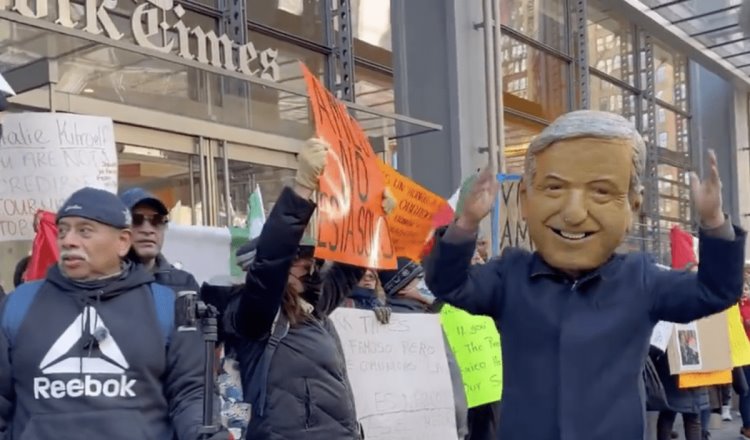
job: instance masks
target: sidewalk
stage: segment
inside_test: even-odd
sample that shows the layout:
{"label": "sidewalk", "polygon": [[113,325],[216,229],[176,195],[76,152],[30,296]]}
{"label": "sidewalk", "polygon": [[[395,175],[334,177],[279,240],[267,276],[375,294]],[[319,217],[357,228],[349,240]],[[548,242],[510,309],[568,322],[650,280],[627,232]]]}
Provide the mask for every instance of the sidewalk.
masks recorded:
{"label": "sidewalk", "polygon": [[[721,422],[720,429],[710,430],[711,434],[710,440],[738,440],[742,438],[739,433],[741,425],[739,414],[733,414],[734,418],[733,422]],[[678,416],[675,426],[675,431],[680,434],[679,439],[684,440],[684,431],[683,431],[681,418]]]}

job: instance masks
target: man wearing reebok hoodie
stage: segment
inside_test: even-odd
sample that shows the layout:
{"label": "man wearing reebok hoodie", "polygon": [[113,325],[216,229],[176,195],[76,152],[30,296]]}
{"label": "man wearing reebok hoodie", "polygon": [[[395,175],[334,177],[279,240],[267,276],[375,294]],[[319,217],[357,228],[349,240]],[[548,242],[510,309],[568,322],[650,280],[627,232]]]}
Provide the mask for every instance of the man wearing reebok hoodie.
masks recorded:
{"label": "man wearing reebok hoodie", "polygon": [[[59,264],[50,269],[45,280],[23,284],[6,299],[0,314],[0,440],[76,440],[83,439],[134,440],[198,440],[202,421],[203,375],[204,360],[202,338],[199,331],[177,332],[174,320],[174,294],[170,289],[154,283],[153,275],[125,259],[131,243],[129,210],[115,195],[98,189],[84,188],[71,196],[57,213]],[[223,433],[212,438],[227,439]]]}

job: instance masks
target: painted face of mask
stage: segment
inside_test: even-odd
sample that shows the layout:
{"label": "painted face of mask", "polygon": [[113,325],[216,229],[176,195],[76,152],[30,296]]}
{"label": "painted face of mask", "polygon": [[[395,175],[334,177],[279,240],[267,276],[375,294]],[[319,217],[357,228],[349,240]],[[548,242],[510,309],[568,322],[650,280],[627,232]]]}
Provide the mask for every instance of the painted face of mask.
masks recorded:
{"label": "painted face of mask", "polygon": [[522,213],[527,222],[531,239],[544,260],[551,266],[568,273],[575,274],[599,267],[609,259],[629,231],[632,224],[634,213],[640,208],[640,196],[630,195],[630,180],[633,172],[632,159],[632,146],[628,141],[587,138],[559,141],[536,155],[536,170],[529,188],[525,182],[521,185]]}

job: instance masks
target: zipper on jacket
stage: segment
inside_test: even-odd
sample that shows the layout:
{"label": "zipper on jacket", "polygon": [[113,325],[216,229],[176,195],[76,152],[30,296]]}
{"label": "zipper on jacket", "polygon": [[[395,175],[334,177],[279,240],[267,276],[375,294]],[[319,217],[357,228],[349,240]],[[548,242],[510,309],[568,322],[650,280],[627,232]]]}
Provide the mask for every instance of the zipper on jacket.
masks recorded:
{"label": "zipper on jacket", "polygon": [[305,429],[310,429],[311,407],[311,395],[310,390],[309,383],[307,378],[304,379],[305,391]]}

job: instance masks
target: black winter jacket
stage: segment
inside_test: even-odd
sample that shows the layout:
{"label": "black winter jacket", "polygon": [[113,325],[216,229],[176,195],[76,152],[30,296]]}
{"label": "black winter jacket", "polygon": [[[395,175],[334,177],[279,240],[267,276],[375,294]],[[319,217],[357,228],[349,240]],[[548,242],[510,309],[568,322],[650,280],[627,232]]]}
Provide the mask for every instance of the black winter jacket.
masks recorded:
{"label": "black winter jacket", "polygon": [[272,324],[281,306],[290,268],[297,254],[298,244],[315,209],[315,204],[296,195],[290,188],[285,188],[272,210],[260,236],[255,260],[248,271],[244,287],[240,293],[230,301],[225,314],[225,322],[240,341],[237,349],[241,370],[244,398],[253,405],[253,413],[245,438],[256,440],[360,440],[353,399],[340,343],[334,327],[328,317],[349,295],[364,273],[364,269],[346,265],[335,264],[325,272],[319,298],[311,318],[290,328],[288,334],[279,344],[271,361],[266,384],[267,393],[264,401],[252,390],[251,383],[269,339]]}
{"label": "black winter jacket", "polygon": [[[167,261],[165,257],[161,254],[156,257],[155,265],[152,273],[157,283],[171,288],[177,293],[181,291],[192,291],[199,292],[200,287],[193,275],[186,271],[177,268]],[[138,259],[131,250],[129,257],[134,263],[138,263]]]}

